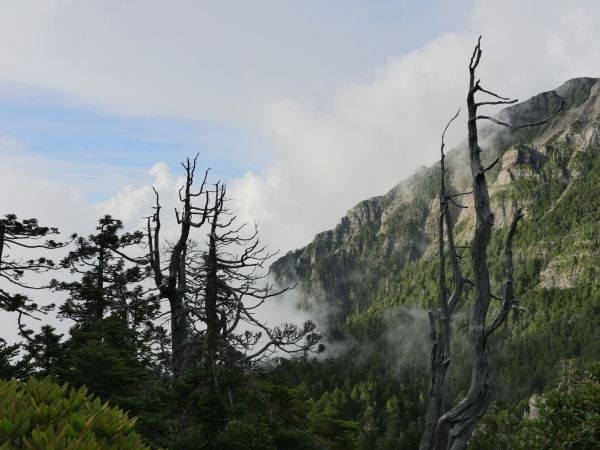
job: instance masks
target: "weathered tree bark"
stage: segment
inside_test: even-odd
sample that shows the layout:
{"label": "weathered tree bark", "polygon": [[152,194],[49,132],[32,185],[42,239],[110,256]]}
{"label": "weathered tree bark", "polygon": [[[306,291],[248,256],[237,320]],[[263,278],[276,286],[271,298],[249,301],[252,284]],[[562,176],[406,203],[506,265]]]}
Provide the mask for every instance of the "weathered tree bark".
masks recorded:
{"label": "weathered tree bark", "polygon": [[[480,60],[482,52],[479,38],[469,64],[470,81],[467,99],[468,115],[468,142],[476,223],[471,249],[473,275],[474,299],[471,311],[469,328],[471,352],[471,381],[469,389],[464,399],[439,419],[437,428],[435,450],[463,450],[479,421],[489,407],[491,401],[493,378],[489,359],[488,338],[506,320],[511,309],[519,304],[514,295],[513,278],[512,243],[518,222],[523,216],[520,210],[516,211],[510,227],[505,247],[506,265],[504,293],[499,310],[490,325],[485,324],[492,297],[496,298],[491,291],[487,257],[487,252],[494,220],[485,173],[500,160],[501,156],[488,167],[484,167],[481,160],[481,149],[478,143],[477,120],[482,119],[490,120],[500,125],[513,128],[523,128],[542,124],[555,117],[562,108],[562,104],[552,117],[538,122],[515,126],[499,121],[488,116],[477,116],[477,107],[485,105],[511,104],[518,101],[502,97],[481,87],[480,81],[475,79],[475,72]],[[499,100],[477,103],[475,99],[475,94],[478,90],[494,97]]]}
{"label": "weathered tree bark", "polygon": [[[219,285],[217,245],[217,234],[221,211],[223,210],[223,206],[225,191],[223,187],[219,190],[218,185],[215,194],[215,205],[212,214],[211,226],[210,230],[208,250],[206,258],[206,273],[204,305],[205,309],[206,333],[206,352],[205,367],[213,372],[218,350],[220,327],[221,324],[218,316],[217,305],[219,297]],[[211,385],[214,385],[215,380],[211,378]]]}
{"label": "weathered tree bark", "polygon": [[[182,226],[177,241],[170,251],[168,267],[165,275],[161,266],[160,235],[160,229],[161,225],[159,196],[156,192],[156,200],[155,213],[148,219],[147,232],[149,251],[149,256],[148,260],[154,276],[154,281],[161,298],[166,298],[169,303],[171,319],[172,366],[174,378],[178,378],[182,376],[185,370],[186,354],[185,350],[189,342],[189,317],[185,302],[187,291],[186,258],[187,245],[191,227],[200,228],[205,222],[209,213],[208,204],[208,194],[204,189],[206,182],[207,172],[205,172],[203,181],[198,192],[192,192],[197,155],[193,161],[187,160],[187,163],[183,165],[186,171],[186,182],[179,192],[180,200],[183,204],[181,215],[176,211],[177,222]],[[192,199],[206,194],[206,204],[199,208],[192,205]],[[199,220],[193,221],[195,216],[199,216]],[[154,228],[150,225],[154,222]]]}
{"label": "weathered tree bark", "polygon": [[[440,154],[440,180],[438,232],[439,272],[439,286],[440,290],[439,307],[436,312],[429,310],[430,337],[432,341],[431,364],[431,377],[428,392],[428,404],[425,418],[424,429],[419,448],[421,450],[429,450],[433,448],[436,426],[441,415],[444,402],[444,384],[446,375],[450,362],[450,321],[454,308],[461,296],[464,285],[464,280],[461,274],[453,236],[453,226],[449,212],[448,204],[450,200],[446,193],[445,175],[446,171],[444,150],[445,146],[444,140],[445,132],[458,115],[460,111],[450,119],[443,132],[442,136]],[[444,223],[446,223],[451,264],[454,278],[454,288],[449,301],[446,277],[446,261],[444,231]]]}
{"label": "weathered tree bark", "polygon": [[489,306],[491,296],[489,274],[487,262],[487,251],[494,219],[490,204],[488,188],[480,156],[481,150],[478,144],[477,124],[475,119],[477,107],[474,100],[475,88],[474,72],[482,52],[477,44],[470,68],[470,86],[467,98],[468,116],[468,141],[476,219],[475,230],[471,251],[474,285],[474,300],[471,312],[469,329],[471,342],[471,360],[472,364],[471,383],[468,393],[460,403],[441,418],[438,428],[437,450],[464,449],[477,423],[489,406],[491,399],[491,390],[492,376],[490,368],[488,350],[486,343],[485,320]]}

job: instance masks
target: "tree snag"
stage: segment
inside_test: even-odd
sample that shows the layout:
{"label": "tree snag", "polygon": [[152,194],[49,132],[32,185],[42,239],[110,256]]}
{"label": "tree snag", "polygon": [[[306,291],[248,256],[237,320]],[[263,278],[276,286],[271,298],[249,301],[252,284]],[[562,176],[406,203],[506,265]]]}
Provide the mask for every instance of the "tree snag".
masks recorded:
{"label": "tree snag", "polygon": [[[170,310],[171,337],[172,349],[172,367],[174,378],[179,378],[185,371],[185,365],[186,359],[185,352],[189,342],[189,312],[186,306],[187,283],[186,268],[187,260],[186,255],[189,237],[191,228],[199,228],[203,226],[210,212],[208,206],[209,196],[205,188],[208,170],[204,174],[200,187],[196,193],[192,190],[198,154],[193,160],[188,159],[183,165],[186,175],[185,183],[179,191],[179,199],[182,204],[182,211],[175,211],[177,222],[180,226],[179,236],[166,258],[162,255],[160,245],[161,209],[158,192],[154,190],[156,197],[155,211],[153,215],[147,218],[148,262],[152,271],[155,285],[159,292],[160,298],[168,299]],[[192,202],[196,197],[205,197],[205,203],[203,207],[195,207]],[[168,262],[168,267],[163,271],[161,264],[164,257]]]}
{"label": "tree snag", "polygon": [[[432,341],[431,364],[431,377],[428,392],[428,404],[425,418],[424,429],[419,450],[429,450],[433,447],[436,426],[441,415],[444,401],[444,381],[450,362],[450,322],[455,308],[462,294],[465,281],[462,276],[459,264],[459,259],[453,237],[453,226],[449,211],[449,203],[454,203],[453,196],[447,195],[445,179],[446,170],[444,149],[445,145],[444,139],[446,131],[459,114],[460,109],[448,122],[442,133],[440,153],[440,180],[439,203],[438,231],[439,283],[440,292],[438,309],[429,311],[430,336]],[[446,261],[444,231],[444,223],[446,228],[451,266],[453,275],[453,290],[449,299],[446,275]]]}
{"label": "tree snag", "polygon": [[[486,324],[491,298],[498,298],[491,293],[490,278],[487,260],[487,252],[494,220],[485,173],[500,160],[501,156],[490,166],[485,169],[481,160],[481,149],[478,142],[477,120],[484,119],[509,128],[517,129],[540,125],[555,117],[563,107],[564,101],[552,116],[540,121],[517,125],[509,124],[484,115],[478,116],[477,111],[478,106],[512,104],[518,101],[502,97],[482,87],[479,80],[475,80],[475,73],[482,55],[480,37],[471,57],[469,65],[470,81],[467,99],[468,113],[468,143],[472,183],[472,189],[476,219],[474,236],[471,246],[471,254],[473,273],[474,300],[471,308],[469,328],[471,355],[471,381],[469,389],[463,400],[440,418],[437,425],[434,448],[438,450],[463,450],[481,418],[490,406],[493,382],[488,349],[488,338],[506,320],[511,309],[519,305],[514,293],[513,276],[512,243],[518,222],[523,216],[521,210],[517,209],[511,224],[505,246],[506,265],[503,297],[501,299],[501,305],[490,325]],[[475,94],[479,91],[490,95],[498,100],[476,103]],[[441,300],[445,294],[442,291]]]}
{"label": "tree snag", "polygon": [[[258,240],[258,226],[245,237],[240,233],[246,225],[234,226],[236,217],[228,211],[225,185],[217,182],[212,190],[206,187],[208,169],[205,174],[198,190],[193,190],[197,156],[183,164],[186,175],[185,182],[179,192],[179,199],[182,204],[181,210],[176,209],[175,214],[180,231],[176,242],[167,248],[166,255],[160,239],[161,221],[161,207],[157,190],[154,212],[147,220],[146,232],[148,252],[143,258],[132,258],[118,250],[110,249],[130,262],[149,266],[159,298],[168,299],[171,330],[172,366],[174,378],[181,378],[187,370],[202,368],[216,375],[218,367],[249,367],[270,356],[277,350],[287,353],[309,352],[320,349],[321,334],[310,320],[301,327],[292,324],[270,327],[255,317],[256,310],[268,299],[277,296],[290,288],[276,290],[265,280],[268,275],[260,272],[272,256]],[[190,238],[191,228],[199,229],[206,225],[208,229],[206,247]],[[193,203],[196,197],[202,198],[200,206]],[[213,375],[211,385],[216,388],[217,378]],[[161,267],[165,260],[168,267]],[[247,304],[254,299],[255,304]]]}

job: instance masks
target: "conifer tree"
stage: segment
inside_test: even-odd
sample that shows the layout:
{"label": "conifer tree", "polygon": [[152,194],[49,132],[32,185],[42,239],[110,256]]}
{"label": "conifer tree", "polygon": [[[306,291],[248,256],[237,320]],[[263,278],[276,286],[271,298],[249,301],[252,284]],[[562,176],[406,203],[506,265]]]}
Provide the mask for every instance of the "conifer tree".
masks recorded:
{"label": "conifer tree", "polygon": [[57,334],[55,328],[49,325],[43,325],[38,333],[32,336],[31,339],[24,344],[24,349],[26,352],[26,358],[30,363],[36,374],[42,377],[54,374],[57,362],[62,358],[64,350],[61,341],[63,334]]}
{"label": "conifer tree", "polygon": [[[40,226],[36,218],[20,220],[15,214],[7,214],[0,221],[0,310],[17,313],[17,322],[22,335],[27,339],[32,331],[26,329],[22,321],[23,316],[36,318],[38,313],[44,314],[53,309],[54,305],[47,305],[41,306],[19,291],[24,290],[43,290],[48,286],[32,284],[27,278],[35,274],[51,271],[57,268],[53,260],[43,256],[39,256],[28,259],[24,259],[14,254],[20,252],[27,253],[33,250],[38,252],[48,250],[54,250],[67,246],[70,241],[57,241],[52,237],[59,234],[58,228],[52,227]],[[73,234],[72,239],[77,236]]]}
{"label": "conifer tree", "polygon": [[155,312],[156,304],[144,298],[144,290],[140,284],[148,275],[137,265],[126,266],[124,258],[115,253],[139,245],[144,236],[140,233],[122,233],[122,221],[107,215],[99,219],[96,234],[77,238],[74,249],[61,261],[61,267],[70,270],[71,274],[80,276],[78,280],[66,282],[54,281],[53,285],[56,290],[69,292],[69,297],[59,308],[60,315],[77,323],[98,321],[111,314],[116,314],[135,328]]}

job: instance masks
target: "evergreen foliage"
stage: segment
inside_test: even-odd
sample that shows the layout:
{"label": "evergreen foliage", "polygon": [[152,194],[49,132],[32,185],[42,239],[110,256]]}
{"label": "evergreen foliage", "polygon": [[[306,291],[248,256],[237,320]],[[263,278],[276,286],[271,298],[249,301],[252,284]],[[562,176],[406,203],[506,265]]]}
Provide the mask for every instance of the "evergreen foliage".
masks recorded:
{"label": "evergreen foliage", "polygon": [[593,450],[600,447],[600,363],[587,363],[582,371],[575,367],[573,360],[562,362],[562,372],[560,380],[551,388],[539,395],[530,398],[528,412],[523,402],[513,406],[501,407],[497,406],[487,414],[469,446],[469,450],[486,450],[492,448],[500,450]]}
{"label": "evergreen foliage", "polygon": [[77,450],[128,449],[135,450],[148,448],[143,444],[140,436],[134,431],[136,419],[131,419],[121,410],[102,403],[100,399],[88,393],[86,388],[72,389],[65,385],[60,386],[54,383],[49,378],[41,379],[31,378],[26,382],[0,380],[0,449],[68,449]]}

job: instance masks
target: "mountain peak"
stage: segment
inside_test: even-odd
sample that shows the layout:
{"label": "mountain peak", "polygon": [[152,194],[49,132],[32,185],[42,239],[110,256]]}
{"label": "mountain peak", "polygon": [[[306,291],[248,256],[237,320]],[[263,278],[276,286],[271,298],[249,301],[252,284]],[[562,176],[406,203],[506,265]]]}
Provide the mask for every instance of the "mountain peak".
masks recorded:
{"label": "mountain peak", "polygon": [[[336,310],[337,318],[344,318],[377,305],[378,299],[389,297],[395,279],[403,279],[402,272],[409,270],[415,276],[420,273],[415,267],[434,257],[432,245],[435,241],[439,174],[435,166],[420,169],[384,195],[360,202],[330,231],[318,234],[313,242],[304,248],[289,253],[274,263],[272,269],[275,279],[283,284],[299,282],[303,306],[325,302]],[[505,153],[501,163],[488,173],[497,229],[501,228],[510,218],[512,209],[517,205],[524,208],[529,215],[521,228],[536,227],[540,230],[548,228],[549,235],[555,232],[551,220],[569,221],[559,227],[572,229],[573,236],[586,235],[564,213],[568,196],[588,194],[595,159],[600,153],[600,79],[584,77],[569,80],[553,91],[544,92],[500,112],[499,118],[514,124],[537,122],[555,116],[544,125],[516,130],[503,128],[493,124],[482,126],[480,134],[486,160],[492,161],[501,153]],[[575,259],[590,252],[585,240],[566,248],[559,248],[562,241],[558,238],[550,243],[534,241],[543,234],[535,232],[526,257],[536,259],[540,268],[537,283],[544,286],[575,286],[587,276],[585,271],[572,271],[567,255]],[[457,192],[469,191],[470,181],[465,145],[448,152],[448,188]],[[474,223],[470,208],[454,212],[457,222],[456,237],[467,242]],[[420,302],[425,294],[409,294],[396,286],[394,302]],[[555,113],[564,99],[565,104],[559,114]],[[462,203],[468,206],[470,199],[463,196]]]}

